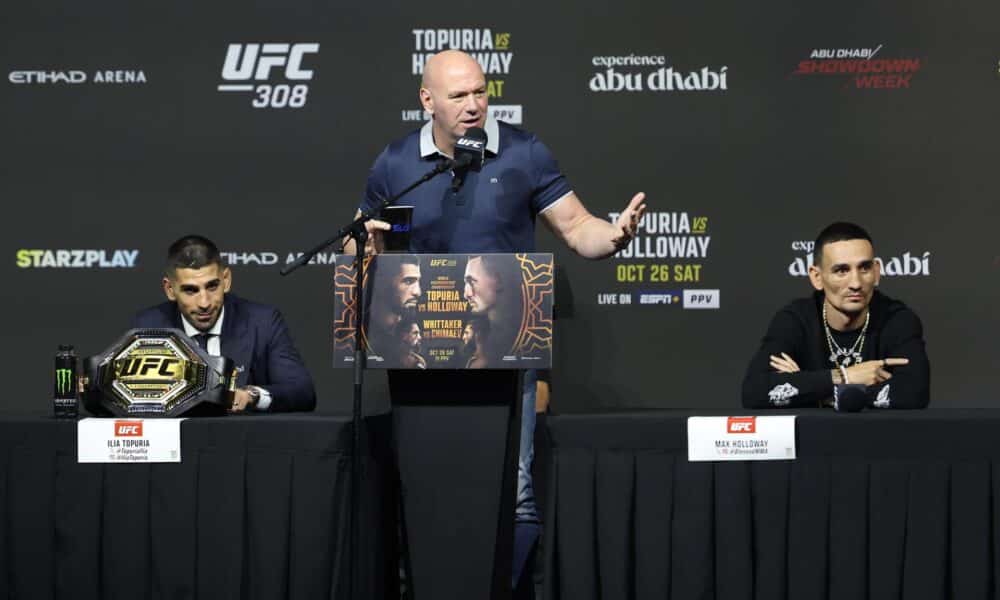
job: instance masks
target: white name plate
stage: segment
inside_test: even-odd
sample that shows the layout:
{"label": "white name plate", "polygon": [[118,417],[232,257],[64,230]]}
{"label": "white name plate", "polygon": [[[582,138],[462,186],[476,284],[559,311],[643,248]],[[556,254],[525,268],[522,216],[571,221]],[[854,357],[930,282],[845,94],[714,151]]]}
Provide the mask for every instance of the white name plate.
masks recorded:
{"label": "white name plate", "polygon": [[795,415],[780,416],[699,417],[689,417],[687,427],[689,461],[744,461],[767,460],[794,460],[796,456],[795,433]]}
{"label": "white name plate", "polygon": [[78,463],[181,463],[180,426],[184,418],[131,419],[122,418],[88,418],[78,421]]}

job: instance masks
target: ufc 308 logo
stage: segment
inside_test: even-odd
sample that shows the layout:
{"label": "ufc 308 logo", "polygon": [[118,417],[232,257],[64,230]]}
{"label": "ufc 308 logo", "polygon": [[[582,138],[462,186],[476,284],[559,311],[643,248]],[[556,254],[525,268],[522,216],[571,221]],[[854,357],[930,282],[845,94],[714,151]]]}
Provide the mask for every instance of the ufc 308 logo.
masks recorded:
{"label": "ufc 308 logo", "polygon": [[[218,86],[219,92],[252,92],[254,97],[250,104],[255,108],[300,108],[306,104],[309,88],[307,82],[313,78],[314,71],[306,68],[307,57],[319,53],[319,43],[249,43],[245,44],[229,44],[222,71],[223,83]],[[283,78],[285,83],[272,83],[272,77],[276,79]]]}
{"label": "ufc 308 logo", "polygon": [[750,434],[755,433],[755,421],[756,417],[751,416],[749,417],[728,417],[727,422],[727,432],[731,434]]}

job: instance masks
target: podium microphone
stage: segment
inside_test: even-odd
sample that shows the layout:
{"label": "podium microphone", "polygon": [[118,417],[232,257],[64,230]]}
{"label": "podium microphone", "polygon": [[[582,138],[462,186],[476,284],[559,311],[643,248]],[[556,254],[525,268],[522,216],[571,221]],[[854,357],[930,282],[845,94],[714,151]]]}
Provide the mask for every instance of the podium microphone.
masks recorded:
{"label": "podium microphone", "polygon": [[865,386],[860,384],[841,384],[834,386],[834,409],[838,412],[859,412],[865,407],[868,401],[868,395]]}
{"label": "podium microphone", "polygon": [[[464,182],[466,174],[470,171],[480,172],[485,160],[485,150],[487,142],[487,135],[483,128],[471,127],[456,141],[454,149],[453,176],[451,190],[456,194]],[[460,198],[456,200],[460,204],[464,203],[464,199]]]}
{"label": "podium microphone", "polygon": [[455,163],[454,169],[458,170],[463,168],[469,171],[473,171],[477,172],[481,171],[485,158],[485,151],[487,143],[487,135],[484,129],[477,127],[471,127],[456,141],[454,149]]}

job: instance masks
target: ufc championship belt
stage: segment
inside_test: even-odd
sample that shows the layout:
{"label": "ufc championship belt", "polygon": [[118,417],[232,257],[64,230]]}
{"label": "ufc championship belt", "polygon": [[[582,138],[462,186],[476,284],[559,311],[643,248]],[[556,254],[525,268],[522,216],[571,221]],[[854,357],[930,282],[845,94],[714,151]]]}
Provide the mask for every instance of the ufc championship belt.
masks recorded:
{"label": "ufc championship belt", "polygon": [[130,330],[105,351],[84,360],[83,404],[91,414],[121,417],[176,417],[186,414],[224,414],[232,403],[236,385],[236,373],[233,360],[223,357],[211,356],[180,330],[165,328],[141,328]]}

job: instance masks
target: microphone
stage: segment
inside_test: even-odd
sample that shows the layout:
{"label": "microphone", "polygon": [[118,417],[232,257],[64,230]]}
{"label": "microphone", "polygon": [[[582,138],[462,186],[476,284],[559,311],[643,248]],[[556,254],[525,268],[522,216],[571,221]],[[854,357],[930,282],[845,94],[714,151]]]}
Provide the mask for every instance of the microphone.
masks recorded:
{"label": "microphone", "polygon": [[[453,177],[451,187],[452,193],[457,194],[464,182],[466,174],[470,171],[479,172],[482,168],[485,158],[485,150],[487,142],[487,134],[482,128],[471,127],[455,142],[454,153],[455,159],[452,164]],[[459,206],[465,203],[464,197],[459,196],[456,201]]]}
{"label": "microphone", "polygon": [[483,128],[471,127],[456,141],[454,149],[455,160],[453,170],[463,169],[477,172],[481,171],[485,158],[485,151],[487,143],[487,135]]}
{"label": "microphone", "polygon": [[838,412],[859,412],[868,404],[868,395],[865,386],[861,384],[841,384],[834,386],[834,409]]}

